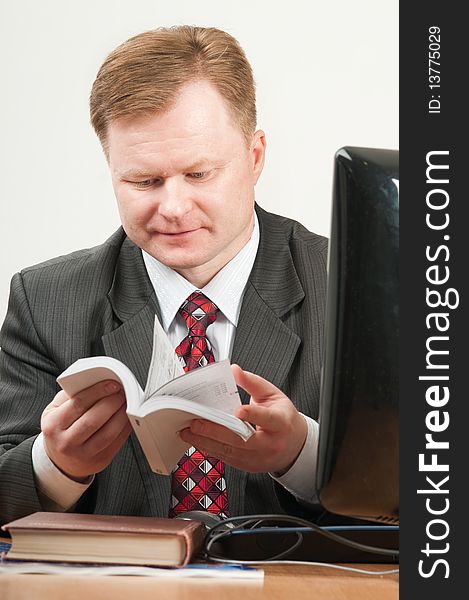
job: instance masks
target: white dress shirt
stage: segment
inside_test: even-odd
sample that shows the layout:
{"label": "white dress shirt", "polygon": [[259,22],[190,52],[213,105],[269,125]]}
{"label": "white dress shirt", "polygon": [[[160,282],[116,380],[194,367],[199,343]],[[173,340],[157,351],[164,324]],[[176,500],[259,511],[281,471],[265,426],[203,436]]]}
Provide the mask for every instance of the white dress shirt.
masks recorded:
{"label": "white dress shirt", "polygon": [[[218,307],[219,313],[215,322],[211,324],[207,333],[216,361],[230,359],[244,291],[256,257],[259,243],[259,227],[256,215],[252,237],[241,250],[201,291]],[[142,250],[144,262],[151,282],[155,290],[160,308],[163,327],[173,347],[177,346],[187,334],[187,326],[177,311],[189,295],[198,289],[176,272]],[[32,459],[36,482],[41,501],[45,510],[67,510],[73,507],[84,492],[93,481],[93,476],[85,483],[78,483],[65,476],[50,460],[45,450],[41,432],[33,445]],[[317,422],[304,415],[308,428],[306,441],[298,458],[289,471],[280,477],[269,475],[300,500],[307,503],[317,503],[316,490],[314,486],[319,427]]]}

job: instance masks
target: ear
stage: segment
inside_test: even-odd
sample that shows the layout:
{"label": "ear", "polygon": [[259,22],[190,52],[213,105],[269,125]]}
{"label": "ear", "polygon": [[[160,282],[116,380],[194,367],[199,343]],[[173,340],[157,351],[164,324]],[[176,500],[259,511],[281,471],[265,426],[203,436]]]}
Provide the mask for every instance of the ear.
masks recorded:
{"label": "ear", "polygon": [[252,157],[253,180],[253,184],[256,184],[262,172],[264,164],[265,159],[266,141],[265,133],[261,130],[257,130],[254,134],[250,149],[251,159]]}

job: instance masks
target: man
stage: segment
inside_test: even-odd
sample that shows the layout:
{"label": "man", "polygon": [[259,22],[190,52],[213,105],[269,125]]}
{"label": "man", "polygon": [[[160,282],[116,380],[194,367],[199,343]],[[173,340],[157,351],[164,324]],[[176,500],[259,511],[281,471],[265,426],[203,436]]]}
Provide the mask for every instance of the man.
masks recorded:
{"label": "man", "polygon": [[[111,514],[176,515],[189,507],[210,510],[221,516],[260,512],[300,511],[315,502],[314,476],[318,428],[317,419],[325,284],[326,241],[294,222],[254,207],[254,187],[262,171],[265,153],[265,132],[256,129],[255,91],[251,68],[240,46],[230,35],[218,30],[184,26],[147,32],[127,41],[110,55],[99,70],[91,95],[91,118],[109,164],[123,228],[102,245],[27,269],[13,277],[9,308],[0,339],[0,521],[6,521],[37,510],[70,510]],[[212,306],[213,321],[202,334],[204,361],[231,359],[237,385],[245,391],[237,416],[256,425],[256,432],[246,444],[223,427],[197,419],[181,434],[220,477],[211,481],[220,492],[216,499],[209,493],[185,499],[177,489],[178,473],[171,478],[152,474],[125,415],[125,397],[119,385],[106,380],[70,398],[55,384],[56,377],[77,358],[105,353],[124,361],[144,384],[151,354],[152,321],[156,312],[176,351],[180,354],[184,340],[194,351],[193,338],[180,308],[195,300],[198,306]]]}

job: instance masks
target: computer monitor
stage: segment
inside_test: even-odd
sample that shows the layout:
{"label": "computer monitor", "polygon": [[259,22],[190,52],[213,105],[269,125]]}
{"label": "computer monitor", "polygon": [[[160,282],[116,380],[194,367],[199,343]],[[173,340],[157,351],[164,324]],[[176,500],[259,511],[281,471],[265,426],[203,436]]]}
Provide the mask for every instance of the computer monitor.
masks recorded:
{"label": "computer monitor", "polygon": [[399,185],[398,150],[345,147],[337,152],[335,158],[332,220],[328,264],[328,285],[325,330],[325,348],[321,387],[317,484],[322,505],[332,513],[385,523],[395,524],[399,522],[398,453],[398,403],[399,233]]}

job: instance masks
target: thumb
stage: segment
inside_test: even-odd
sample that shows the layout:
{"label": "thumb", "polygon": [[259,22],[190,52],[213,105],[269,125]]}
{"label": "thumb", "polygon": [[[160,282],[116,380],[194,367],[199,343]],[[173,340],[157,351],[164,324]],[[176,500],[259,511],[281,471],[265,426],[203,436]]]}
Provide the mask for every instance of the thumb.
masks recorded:
{"label": "thumb", "polygon": [[232,365],[232,371],[237,385],[243,389],[257,402],[268,400],[283,394],[280,390],[271,383],[259,376],[244,370],[238,365]]}

